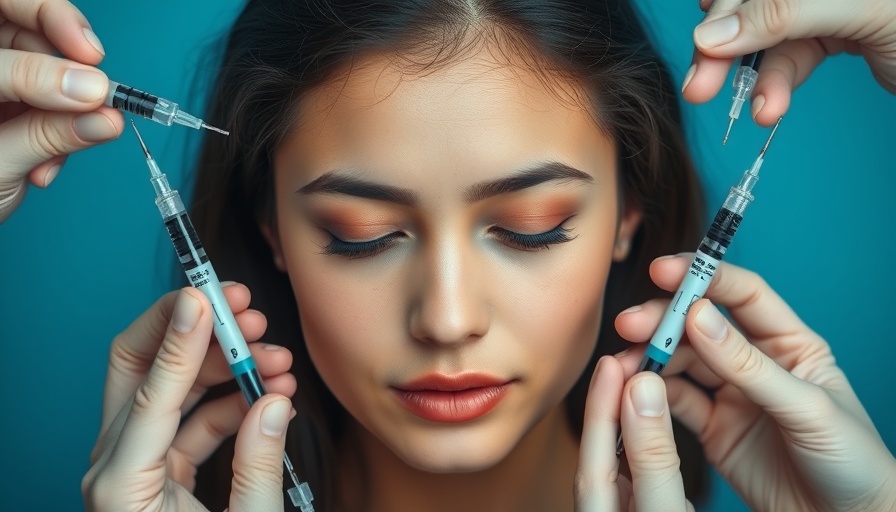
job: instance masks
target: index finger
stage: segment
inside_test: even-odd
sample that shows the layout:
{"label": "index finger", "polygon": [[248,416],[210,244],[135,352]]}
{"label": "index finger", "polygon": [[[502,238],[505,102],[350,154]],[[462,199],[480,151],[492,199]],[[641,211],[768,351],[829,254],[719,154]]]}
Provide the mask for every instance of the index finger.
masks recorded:
{"label": "index finger", "polygon": [[65,57],[85,64],[96,65],[102,60],[105,54],[103,46],[84,15],[73,4],[64,0],[34,0],[30,1],[0,0],[0,23],[7,20],[34,32],[43,33],[47,38]]}
{"label": "index finger", "polygon": [[[723,262],[716,271],[704,297],[726,308],[734,319],[750,337],[767,338],[800,332],[809,329],[785,302],[758,274],[731,264]],[[660,258],[652,262],[649,270],[651,278],[660,287],[668,291],[676,291],[694,256],[694,253],[684,253],[675,256]]]}
{"label": "index finger", "polygon": [[592,512],[621,509],[621,498],[618,487],[619,465],[616,450],[620,412],[620,403],[624,380],[622,369],[617,361],[613,357],[604,356],[597,363],[587,395],[580,448],[580,455],[574,488],[576,503],[576,510],[580,512]]}
{"label": "index finger", "polygon": [[[682,89],[683,98],[694,103],[704,103],[715,97],[724,85],[732,64],[732,58],[728,57],[722,58],[708,56],[695,49],[692,61],[692,65],[686,76]],[[706,1],[701,3],[700,8],[708,13],[701,24],[723,17],[733,12],[742,0],[717,0],[712,2]]]}
{"label": "index finger", "polygon": [[806,2],[802,0],[752,0],[739,5],[731,15],[699,24],[694,33],[694,41],[699,50],[715,57],[734,57],[772,47],[786,40],[803,39],[815,37],[833,37],[871,44],[885,37],[887,24],[891,23],[896,12],[896,5],[890,0],[871,0],[863,2],[847,2],[832,0]]}
{"label": "index finger", "polygon": [[683,479],[680,470],[680,461],[672,431],[671,415],[669,411],[663,379],[653,372],[640,372],[631,378],[626,384],[622,400],[621,423],[626,454],[632,477],[633,497],[637,510],[651,511],[655,510],[678,511],[691,510],[684,492]]}
{"label": "index finger", "polygon": [[[175,302],[180,292],[169,292],[160,299],[114,339],[110,348],[109,364],[104,393],[101,432],[105,430],[146,377],[147,373],[155,360],[161,344],[170,323]],[[247,309],[249,302],[249,290],[243,286],[225,286],[224,293],[232,310],[235,314]]]}

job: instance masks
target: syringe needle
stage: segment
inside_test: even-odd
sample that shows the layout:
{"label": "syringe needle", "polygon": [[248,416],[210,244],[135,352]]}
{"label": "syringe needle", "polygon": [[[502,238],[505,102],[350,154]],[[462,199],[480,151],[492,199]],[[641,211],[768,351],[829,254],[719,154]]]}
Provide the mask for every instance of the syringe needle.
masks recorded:
{"label": "syringe needle", "polygon": [[130,121],[133,129],[135,132],[147,159],[152,159],[151,155],[140,134],[132,118]]}
{"label": "syringe needle", "polygon": [[207,124],[203,122],[200,127],[210,130],[226,135],[229,135],[229,132]]}
{"label": "syringe needle", "polygon": [[730,119],[725,135],[723,139],[723,145],[726,145],[728,139],[734,123],[735,119],[734,117],[730,117]]}
{"label": "syringe needle", "polygon": [[764,146],[760,152],[759,157],[760,159],[763,158],[777,130],[779,125],[783,118],[782,116],[778,120],[772,130]]}

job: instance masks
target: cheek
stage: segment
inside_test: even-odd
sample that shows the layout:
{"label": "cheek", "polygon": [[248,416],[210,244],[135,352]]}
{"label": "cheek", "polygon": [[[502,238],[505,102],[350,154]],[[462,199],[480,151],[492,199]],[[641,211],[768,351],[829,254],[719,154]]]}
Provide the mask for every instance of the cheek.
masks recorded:
{"label": "cheek", "polygon": [[601,320],[604,291],[611,263],[615,232],[608,219],[614,219],[614,210],[594,215],[592,222],[581,222],[576,229],[577,238],[565,246],[549,249],[556,252],[536,267],[503,272],[501,300],[498,305],[505,328],[511,332],[519,354],[527,359],[524,364],[533,370],[532,378],[537,386],[544,388],[553,400],[561,399],[582,373],[594,349]]}
{"label": "cheek", "polygon": [[[358,399],[363,390],[379,386],[383,368],[388,366],[390,359],[387,355],[396,351],[404,339],[387,320],[396,316],[393,306],[394,288],[376,277],[377,273],[366,266],[344,261],[332,256],[322,256],[319,237],[299,231],[283,244],[288,273],[298,305],[304,340],[313,363],[326,384],[341,401]],[[346,403],[347,408],[352,409],[351,403]]]}

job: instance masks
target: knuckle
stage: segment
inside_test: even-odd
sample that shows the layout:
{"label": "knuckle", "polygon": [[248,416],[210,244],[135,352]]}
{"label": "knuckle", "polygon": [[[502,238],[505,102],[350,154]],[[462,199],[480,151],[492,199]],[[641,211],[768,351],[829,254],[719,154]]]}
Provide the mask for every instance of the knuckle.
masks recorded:
{"label": "knuckle", "polygon": [[760,13],[763,26],[766,32],[773,36],[782,36],[790,27],[794,18],[795,4],[790,0],[767,0],[761,4]]}
{"label": "knuckle", "polygon": [[742,379],[744,384],[750,384],[762,379],[766,371],[767,361],[758,350],[747,343],[739,343],[731,357],[731,365],[732,373]]}
{"label": "knuckle", "polygon": [[[783,73],[785,73],[786,82],[791,85],[799,70],[799,64],[793,55],[785,52],[781,54],[780,59],[781,57],[780,67]],[[768,286],[766,282],[762,278],[762,283]]]}
{"label": "knuckle", "polygon": [[51,94],[51,84],[55,84],[57,70],[50,66],[45,55],[29,52],[19,52],[11,62],[12,92],[15,100],[19,100],[24,97],[39,94]]}
{"label": "knuckle", "polygon": [[163,382],[181,383],[192,372],[190,359],[186,349],[179,343],[171,338],[166,338],[158,352],[149,375],[135,393],[133,409],[136,413],[141,414],[151,409],[154,404],[164,399],[164,392],[159,385]]}
{"label": "knuckle", "polygon": [[134,403],[132,411],[138,414],[144,413],[152,408],[154,404],[158,403],[165,398],[164,393],[159,384],[161,381],[170,382],[177,382],[183,379],[183,375],[189,374],[188,364],[183,355],[175,353],[163,346],[158,355],[149,376],[137,390],[134,396]]}
{"label": "knuckle", "polygon": [[233,470],[233,490],[242,494],[247,494],[270,488],[280,489],[282,485],[282,459],[278,455],[271,457],[255,456],[242,458],[238,461],[234,459]]}
{"label": "knuckle", "polygon": [[161,394],[157,387],[151,379],[147,379],[135,392],[133,404],[130,412],[135,415],[141,415],[145,414],[152,409],[153,405],[159,401]]}
{"label": "knuckle", "polygon": [[680,459],[674,441],[671,436],[664,431],[658,431],[653,435],[643,431],[644,436],[638,440],[637,448],[628,452],[629,460],[633,473],[644,474],[654,474],[675,473],[680,470]]}
{"label": "knuckle", "polygon": [[113,338],[110,348],[109,355],[109,366],[114,369],[122,371],[126,373],[138,368],[144,363],[140,355],[132,350],[127,342],[125,333],[120,333]]}
{"label": "knuckle", "polygon": [[41,155],[51,155],[55,156],[68,154],[76,147],[72,142],[73,138],[70,134],[66,133],[59,123],[55,123],[50,116],[43,114],[36,114],[31,116],[27,124],[27,131],[29,139],[34,146],[32,149]]}

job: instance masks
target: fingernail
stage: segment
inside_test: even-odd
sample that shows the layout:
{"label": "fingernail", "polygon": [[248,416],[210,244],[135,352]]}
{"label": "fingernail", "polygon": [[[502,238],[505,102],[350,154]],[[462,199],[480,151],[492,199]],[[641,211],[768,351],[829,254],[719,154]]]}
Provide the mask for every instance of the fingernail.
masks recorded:
{"label": "fingernail", "polygon": [[696,72],[696,64],[692,64],[686,74],[684,79],[683,84],[681,89],[682,93],[684,92]]}
{"label": "fingernail", "polygon": [[189,333],[196,327],[201,313],[201,303],[195,298],[186,292],[182,291],[178,296],[174,308],[171,321],[172,327],[177,331],[183,333]]}
{"label": "fingernail", "polygon": [[83,31],[84,35],[87,40],[97,51],[103,55],[105,55],[104,47],[96,35],[92,30],[88,28],[84,28]]}
{"label": "fingernail", "polygon": [[751,100],[751,115],[755,120],[756,115],[760,112],[766,100],[763,95],[758,95]]}
{"label": "fingernail", "polygon": [[707,337],[719,344],[726,337],[728,330],[727,324],[724,318],[715,306],[711,303],[707,303],[698,313],[695,319],[695,324],[699,331]]}
{"label": "fingernail", "polygon": [[55,165],[49,168],[44,177],[44,181],[43,186],[45,188],[51,184],[58,174],[61,168],[61,165]]}
{"label": "fingernail", "polygon": [[224,281],[220,282],[221,287],[223,288],[238,284],[234,281],[227,280],[229,281]]}
{"label": "fingernail", "polygon": [[622,358],[626,356],[629,353],[630,349],[627,349],[615,354],[614,355],[615,358]]}
{"label": "fingernail", "polygon": [[117,130],[111,120],[103,114],[93,112],[91,113],[83,114],[75,118],[73,125],[74,131],[79,138],[87,142],[103,142],[115,138],[118,134]]}
{"label": "fingernail", "polygon": [[644,306],[640,305],[636,305],[631,307],[630,307],[622,311],[620,314],[624,314],[637,312],[642,310]]}
{"label": "fingernail", "polygon": [[665,410],[665,387],[663,381],[659,376],[646,373],[636,381],[631,392],[631,397],[634,408],[639,415],[647,417],[658,417],[662,415]]}
{"label": "fingernail", "polygon": [[697,45],[703,48],[712,48],[732,41],[739,34],[740,23],[737,15],[730,15],[698,25],[695,29],[694,38]]}
{"label": "fingernail", "polygon": [[63,76],[61,86],[62,93],[69,98],[77,101],[86,102],[94,102],[99,100],[105,98],[108,90],[108,79],[99,72],[82,69],[71,68],[66,71]]}
{"label": "fingernail", "polygon": [[276,438],[281,438],[285,433],[287,427],[288,417],[292,408],[289,400],[279,399],[266,406],[261,413],[260,428],[263,434]]}
{"label": "fingernail", "polygon": [[277,351],[281,349],[282,347],[278,345],[272,344],[263,344],[263,348],[266,350],[273,351]]}
{"label": "fingernail", "polygon": [[679,257],[679,253],[675,255],[666,255],[658,257],[653,261],[657,261],[670,260]]}

